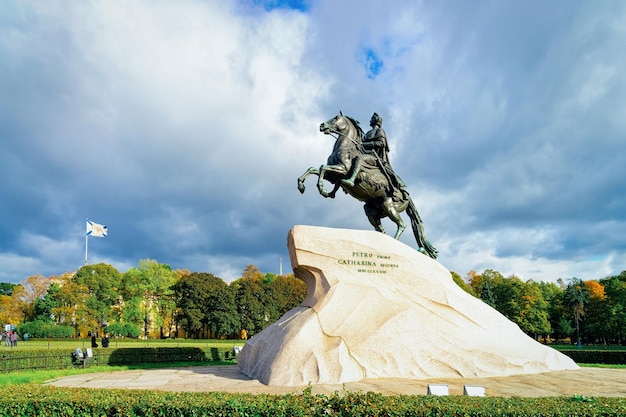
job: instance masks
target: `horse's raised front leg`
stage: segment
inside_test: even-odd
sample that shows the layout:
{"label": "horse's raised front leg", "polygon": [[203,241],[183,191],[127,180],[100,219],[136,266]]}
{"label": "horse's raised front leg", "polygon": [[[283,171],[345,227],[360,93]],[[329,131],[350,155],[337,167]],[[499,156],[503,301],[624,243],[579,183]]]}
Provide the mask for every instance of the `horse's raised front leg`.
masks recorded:
{"label": "horse's raised front leg", "polygon": [[328,198],[334,199],[336,195],[336,193],[340,187],[340,184],[338,183],[337,182],[334,186],[333,190],[328,194]]}
{"label": "horse's raised front leg", "polygon": [[347,168],[343,165],[322,165],[319,169],[319,174],[318,182],[317,186],[319,191],[322,196],[334,198],[334,195],[338,188],[337,183],[330,181],[336,186],[331,193],[327,192],[324,187],[324,182],[325,176],[327,172],[338,174],[341,176],[347,176],[348,172]]}
{"label": "horse's raised front leg", "polygon": [[319,171],[315,168],[314,167],[310,167],[303,175],[298,178],[298,188],[301,193],[304,193],[305,189],[305,187],[304,182],[306,178],[312,174],[314,174],[319,175]]}

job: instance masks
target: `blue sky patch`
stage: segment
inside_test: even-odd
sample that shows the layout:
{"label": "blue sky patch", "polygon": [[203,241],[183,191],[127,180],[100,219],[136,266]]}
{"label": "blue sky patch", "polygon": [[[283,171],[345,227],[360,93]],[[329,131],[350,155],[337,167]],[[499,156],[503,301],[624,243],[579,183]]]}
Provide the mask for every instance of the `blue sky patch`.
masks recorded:
{"label": "blue sky patch", "polygon": [[367,72],[368,78],[373,79],[377,77],[384,67],[384,63],[382,59],[374,50],[369,48],[362,49],[362,62]]}
{"label": "blue sky patch", "polygon": [[253,0],[253,4],[263,6],[266,11],[271,11],[275,9],[286,9],[297,10],[303,12],[308,11],[310,7],[309,0]]}

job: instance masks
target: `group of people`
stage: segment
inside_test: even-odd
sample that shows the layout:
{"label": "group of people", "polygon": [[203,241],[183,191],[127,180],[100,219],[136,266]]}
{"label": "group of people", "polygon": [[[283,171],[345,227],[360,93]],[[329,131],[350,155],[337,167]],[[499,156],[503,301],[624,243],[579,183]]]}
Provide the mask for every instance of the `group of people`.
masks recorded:
{"label": "group of people", "polygon": [[[92,333],[91,338],[91,347],[93,348],[97,348],[98,346],[96,333]],[[107,348],[109,345],[109,339],[108,334],[105,334],[102,338],[102,347]]]}
{"label": "group of people", "polygon": [[5,343],[5,346],[10,347],[12,347],[17,346],[18,336],[16,331],[12,330],[10,331],[4,331],[0,336],[0,341],[4,339]]}

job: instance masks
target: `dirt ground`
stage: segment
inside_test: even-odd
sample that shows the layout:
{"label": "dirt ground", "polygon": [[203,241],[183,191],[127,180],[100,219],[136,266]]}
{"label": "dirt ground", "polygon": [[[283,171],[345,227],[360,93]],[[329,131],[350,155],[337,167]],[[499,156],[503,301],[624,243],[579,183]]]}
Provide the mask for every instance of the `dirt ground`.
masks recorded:
{"label": "dirt ground", "polygon": [[[341,384],[330,384],[312,385],[313,394],[327,394],[344,391],[379,392],[386,395],[411,394],[426,395],[429,384],[447,384],[449,395],[463,395],[464,385],[484,387],[487,396],[526,397],[570,396],[574,395],[614,397],[626,397],[626,369],[580,368],[579,370],[559,371],[537,374],[487,378],[447,378],[428,380],[389,379],[373,379]],[[293,393],[301,393],[307,386],[287,387],[267,386],[242,374],[236,366],[220,366],[216,367],[185,367],[166,369],[137,370],[86,374],[64,377],[49,381],[47,385],[66,387],[141,389],[206,392],[211,391],[246,393],[268,393],[272,394]]]}

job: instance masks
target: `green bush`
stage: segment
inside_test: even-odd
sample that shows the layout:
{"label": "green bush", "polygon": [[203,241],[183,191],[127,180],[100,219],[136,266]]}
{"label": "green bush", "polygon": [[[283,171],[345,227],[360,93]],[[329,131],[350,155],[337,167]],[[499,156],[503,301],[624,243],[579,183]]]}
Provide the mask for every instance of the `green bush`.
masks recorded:
{"label": "green bush", "polygon": [[37,320],[35,321],[23,323],[17,326],[16,330],[18,334],[23,335],[27,333],[29,334],[29,338],[55,338],[59,339],[72,337],[75,333],[75,329],[73,327],[65,325],[57,325],[43,321]]}
{"label": "green bush", "polygon": [[609,364],[613,365],[618,364],[626,364],[626,351],[612,350],[565,350],[565,349],[560,352],[573,359],[576,363],[593,364]]}
{"label": "green bush", "polygon": [[[231,359],[230,350],[213,348],[183,347],[159,347],[149,348],[139,347],[137,348],[102,348],[92,349],[93,357],[88,360],[87,365],[129,365],[147,363],[201,362],[207,361],[223,361]],[[38,350],[21,351],[17,350],[3,351],[0,355],[0,373],[31,369],[66,369],[83,363],[72,363],[71,355],[74,349],[42,349]]]}
{"label": "green bush", "polygon": [[141,333],[141,329],[137,325],[130,323],[124,323],[114,322],[105,327],[104,331],[109,334],[113,336],[121,336],[126,337],[135,338],[139,337]]}
{"label": "green bush", "polygon": [[443,397],[423,396],[386,396],[376,393],[337,393],[330,395],[312,395],[308,389],[302,394],[272,395],[233,394],[214,392],[207,393],[142,391],[140,395],[134,390],[74,389],[25,384],[25,385],[0,387],[0,395],[6,406],[0,408],[0,416],[42,415],[53,417],[88,415],[165,417],[180,416],[293,416],[355,416],[472,416],[477,417],[522,416],[622,416],[626,414],[626,398],[549,397],[545,398],[464,397],[460,396]]}
{"label": "green bush", "polygon": [[197,347],[184,347],[180,348],[176,347],[167,348],[163,347],[157,347],[153,348],[121,348],[110,350],[97,350],[98,355],[104,355],[109,354],[107,362],[108,365],[124,365],[144,363],[160,363],[183,362],[199,362],[213,360],[222,360],[224,353],[222,353],[222,358],[219,357],[209,356],[205,350]]}

